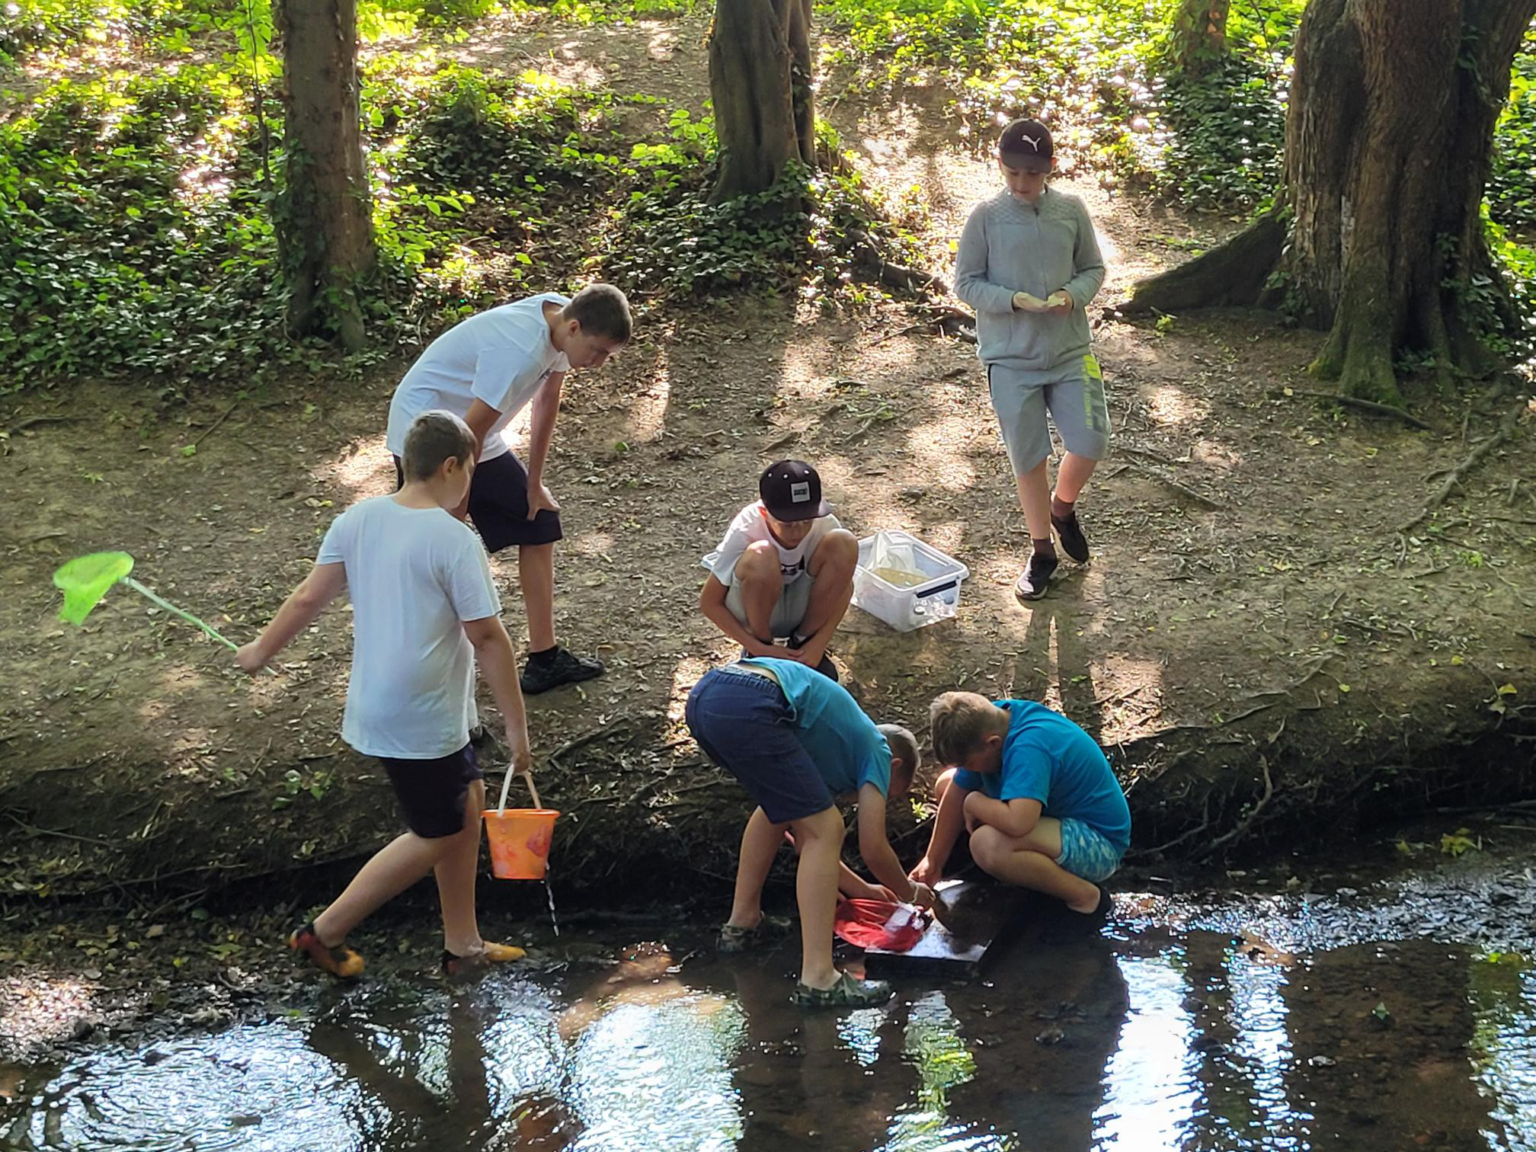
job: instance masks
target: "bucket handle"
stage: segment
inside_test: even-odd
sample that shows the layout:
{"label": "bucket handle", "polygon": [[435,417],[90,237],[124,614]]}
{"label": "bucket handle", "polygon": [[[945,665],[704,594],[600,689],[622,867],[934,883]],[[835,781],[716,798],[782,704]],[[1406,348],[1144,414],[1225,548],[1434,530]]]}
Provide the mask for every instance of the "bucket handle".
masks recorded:
{"label": "bucket handle", "polygon": [[521,775],[525,779],[529,789],[534,807],[538,809],[543,809],[530,771],[519,773],[514,771],[512,765],[508,765],[505,771],[504,780],[500,795],[498,807],[498,815],[505,816],[507,798],[511,782],[515,775]]}

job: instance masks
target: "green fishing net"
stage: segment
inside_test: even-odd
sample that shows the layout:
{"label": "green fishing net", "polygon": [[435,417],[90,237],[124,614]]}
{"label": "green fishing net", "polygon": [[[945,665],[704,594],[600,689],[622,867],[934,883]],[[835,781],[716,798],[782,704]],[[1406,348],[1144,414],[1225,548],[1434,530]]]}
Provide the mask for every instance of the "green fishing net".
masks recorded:
{"label": "green fishing net", "polygon": [[64,592],[64,603],[59,615],[60,620],[79,625],[113,585],[131,572],[134,566],[134,558],[126,552],[100,552],[79,557],[68,562],[56,570],[53,576],[53,584]]}

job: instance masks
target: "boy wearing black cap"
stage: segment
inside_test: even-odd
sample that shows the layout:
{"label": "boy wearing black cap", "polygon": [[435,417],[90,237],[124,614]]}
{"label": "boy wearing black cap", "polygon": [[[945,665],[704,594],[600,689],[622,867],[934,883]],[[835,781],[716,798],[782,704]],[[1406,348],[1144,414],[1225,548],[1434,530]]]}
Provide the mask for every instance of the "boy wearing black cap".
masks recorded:
{"label": "boy wearing black cap", "polygon": [[[999,164],[1005,190],[974,208],[962,232],[956,264],[956,294],[977,312],[978,356],[987,367],[990,395],[1016,479],[1018,494],[1032,540],[1033,552],[1013,591],[1024,602],[1042,597],[1058,564],[1053,528],[1066,555],[1081,563],[1089,558],[1089,545],[1076,516],[1075,501],[1107,447],[1110,429],[1101,370],[1092,352],[1085,307],[1103,284],[1105,270],[1090,217],[1080,199],[1047,188],[1047,178],[1055,166],[1049,131],[1036,120],[1013,120],[999,138]],[[1048,412],[1066,449],[1052,493],[1048,483],[1047,464],[1051,449]]]}
{"label": "boy wearing black cap", "polygon": [[[777,657],[799,661],[836,680],[836,670],[827,654],[827,645],[850,604],[859,549],[855,537],[840,526],[822,495],[821,481],[815,469],[801,460],[784,460],[771,465],[759,479],[760,500],[742,509],[729,527],[717,550],[703,560],[710,573],[700,594],[700,611],[750,657]],[[788,648],[775,646],[774,637],[788,637]]]}

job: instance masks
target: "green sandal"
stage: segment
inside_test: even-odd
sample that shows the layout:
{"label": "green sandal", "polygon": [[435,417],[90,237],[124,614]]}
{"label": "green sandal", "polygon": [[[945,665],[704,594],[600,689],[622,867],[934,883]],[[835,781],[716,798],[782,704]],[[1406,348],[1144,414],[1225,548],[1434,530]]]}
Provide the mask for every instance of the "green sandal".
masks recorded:
{"label": "green sandal", "polygon": [[860,980],[845,972],[840,974],[838,981],[828,989],[817,989],[798,982],[790,1001],[796,1006],[807,1009],[834,1007],[868,1007],[883,1004],[893,995],[891,985],[883,981]]}
{"label": "green sandal", "polygon": [[722,954],[736,954],[774,943],[788,933],[792,924],[788,918],[764,914],[758,925],[752,928],[744,928],[727,923],[721,926],[717,942],[717,950]]}

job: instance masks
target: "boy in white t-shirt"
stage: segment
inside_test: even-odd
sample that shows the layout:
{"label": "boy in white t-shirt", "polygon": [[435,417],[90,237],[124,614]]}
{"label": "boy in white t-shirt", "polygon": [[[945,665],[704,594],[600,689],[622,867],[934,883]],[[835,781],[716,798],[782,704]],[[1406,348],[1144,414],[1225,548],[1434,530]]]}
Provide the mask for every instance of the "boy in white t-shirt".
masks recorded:
{"label": "boy in white t-shirt", "polygon": [[[559,505],[544,484],[544,470],[566,371],[599,366],[631,339],[632,321],[626,296],[612,285],[590,284],[571,298],[550,292],[493,308],[464,320],[435,339],[404,376],[391,401],[386,442],[395,459],[398,483],[403,483],[401,460],[406,431],[421,412],[440,408],[463,418],[477,439],[477,463],[467,498],[453,512],[461,518],[467,514],[491,553],[517,545],[520,581],[529,631],[529,657],[521,679],[523,693],[533,694],[600,675],[605,670],[598,659],[577,656],[556,643],[553,610],[553,546],[562,536]],[[531,402],[532,414],[527,467],[513,454],[503,437],[504,428]]]}
{"label": "boy in white t-shirt", "polygon": [[[815,469],[804,461],[786,460],[771,465],[759,479],[760,500],[744,508],[732,522],[716,551],[703,561],[710,571],[700,595],[700,610],[750,657],[781,657],[805,663],[836,681],[838,676],[826,649],[851,601],[858,550],[857,540],[832,516]],[[788,648],[774,645],[775,637],[788,638]]]}
{"label": "boy in white t-shirt", "polygon": [[499,616],[501,607],[483,546],[469,527],[448,513],[464,501],[475,469],[476,436],[460,418],[445,411],[429,411],[415,418],[402,442],[405,485],[396,494],[361,501],[336,517],[322,543],[314,566],[257,640],[240,648],[235,657],[243,670],[255,674],[345,590],[352,600],[355,643],[341,735],[357,751],[382,761],[410,828],[372,857],[335,902],[291,935],[288,944],[339,978],[360,976],[364,960],[343,942],[355,924],[430,872],[436,875],[444,927],[443,967],[451,974],[477,963],[519,959],[523,950],[482,940],[475,917],[475,885],[485,788],[468,733],[474,717],[474,673],[478,662],[505,721],[513,771],[529,771],[529,745],[513,647]]}

